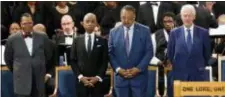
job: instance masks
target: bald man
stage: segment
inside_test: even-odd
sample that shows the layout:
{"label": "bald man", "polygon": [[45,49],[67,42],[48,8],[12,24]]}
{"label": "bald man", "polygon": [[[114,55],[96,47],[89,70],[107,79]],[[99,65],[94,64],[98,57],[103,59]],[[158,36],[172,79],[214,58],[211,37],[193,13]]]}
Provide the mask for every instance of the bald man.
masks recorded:
{"label": "bald man", "polygon": [[42,24],[36,24],[33,28],[34,31],[37,32],[46,33],[46,27]]}
{"label": "bald man", "polygon": [[85,30],[85,34],[81,36],[78,36],[74,41],[71,50],[71,65],[74,72],[79,80],[77,84],[77,97],[103,97],[104,94],[101,91],[102,82],[105,75],[108,60],[107,49],[107,41],[99,36],[95,35],[94,32],[96,25],[97,27],[97,22],[96,17],[93,13],[89,13],[87,14],[86,14],[83,20],[82,24]]}

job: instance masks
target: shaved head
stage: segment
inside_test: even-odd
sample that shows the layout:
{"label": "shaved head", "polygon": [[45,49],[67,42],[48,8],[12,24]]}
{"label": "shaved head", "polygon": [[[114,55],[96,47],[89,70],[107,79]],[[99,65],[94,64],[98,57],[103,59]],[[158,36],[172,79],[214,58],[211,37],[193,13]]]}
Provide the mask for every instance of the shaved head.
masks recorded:
{"label": "shaved head", "polygon": [[61,25],[63,32],[68,33],[68,34],[73,32],[74,24],[73,18],[69,15],[64,15],[61,19]]}
{"label": "shaved head", "polygon": [[84,16],[82,24],[86,32],[91,33],[92,33],[97,25],[97,22],[96,15],[92,13],[88,13]]}
{"label": "shaved head", "polygon": [[36,24],[33,28],[34,31],[37,32],[46,33],[46,29],[44,25],[42,24]]}
{"label": "shaved head", "polygon": [[221,25],[225,25],[225,14],[223,14],[219,16],[218,19],[218,24]]}

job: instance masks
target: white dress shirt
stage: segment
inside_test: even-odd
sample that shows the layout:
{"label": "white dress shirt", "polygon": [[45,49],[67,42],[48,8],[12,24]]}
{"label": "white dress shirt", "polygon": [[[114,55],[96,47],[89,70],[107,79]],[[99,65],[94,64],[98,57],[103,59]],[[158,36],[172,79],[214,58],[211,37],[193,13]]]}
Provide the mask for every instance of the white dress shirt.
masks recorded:
{"label": "white dress shirt", "polygon": [[161,2],[155,2],[159,5],[152,5],[153,13],[155,25],[157,22],[158,16],[157,18],[159,9],[160,3]]}
{"label": "white dress shirt", "polygon": [[0,65],[6,65],[4,57],[5,46],[3,45],[1,45],[1,54],[0,58],[1,60],[1,64]]}
{"label": "white dress shirt", "polygon": [[[129,32],[128,30],[129,36],[129,52],[131,50],[133,37],[134,29],[134,25],[133,23],[130,27]],[[128,28],[124,26],[123,29],[124,27],[124,39],[125,39],[127,32],[127,30]],[[116,71],[118,74],[118,72],[121,68],[122,67],[118,67],[117,69],[116,67]]]}
{"label": "white dress shirt", "polygon": [[[24,39],[25,43],[28,51],[30,55],[31,56],[32,56],[33,44],[33,37],[27,37],[25,38]],[[25,33],[26,32],[22,32],[23,36]],[[33,32],[29,32],[32,34],[33,34]]]}
{"label": "white dress shirt", "polygon": [[[162,61],[156,57],[156,53],[157,47],[155,46],[157,46],[155,34],[156,33],[152,34],[151,38],[152,37],[153,53],[153,57],[150,61],[150,64],[155,65],[156,65],[160,62]],[[168,43],[169,40],[169,36],[165,29],[163,30],[165,38]],[[166,48],[166,50],[167,50],[167,49]],[[165,52],[166,52],[166,51],[165,50]]]}
{"label": "white dress shirt", "polygon": [[[91,34],[88,34],[86,31],[85,36],[85,42],[84,40],[86,50],[88,51],[88,43],[89,35],[91,35],[91,50],[93,50],[94,43],[95,35],[93,31]],[[102,82],[103,81],[101,77],[100,76],[96,76],[99,80],[99,82]],[[80,81],[81,78],[84,77],[81,73],[78,77],[79,81]]]}
{"label": "white dress shirt", "polygon": [[64,32],[64,35],[68,36],[67,35],[73,36],[71,37],[65,37],[65,44],[72,45],[73,41],[73,39],[76,35],[76,33],[72,32],[68,34],[69,33]]}
{"label": "white dress shirt", "polygon": [[[194,24],[192,24],[190,28],[189,27],[191,34],[191,40],[193,44],[193,38],[194,28]],[[184,32],[186,43],[187,41],[188,34],[187,30],[188,28],[184,26]]]}

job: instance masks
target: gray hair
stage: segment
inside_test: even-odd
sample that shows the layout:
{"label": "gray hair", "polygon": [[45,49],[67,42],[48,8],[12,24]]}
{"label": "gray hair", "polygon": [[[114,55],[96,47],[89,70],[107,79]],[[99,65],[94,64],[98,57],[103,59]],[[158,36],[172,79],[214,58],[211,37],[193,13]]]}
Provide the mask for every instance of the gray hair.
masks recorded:
{"label": "gray hair", "polygon": [[185,12],[183,11],[190,10],[194,16],[196,15],[196,11],[193,5],[189,4],[185,4],[187,5],[183,5],[180,11],[180,15],[181,14]]}

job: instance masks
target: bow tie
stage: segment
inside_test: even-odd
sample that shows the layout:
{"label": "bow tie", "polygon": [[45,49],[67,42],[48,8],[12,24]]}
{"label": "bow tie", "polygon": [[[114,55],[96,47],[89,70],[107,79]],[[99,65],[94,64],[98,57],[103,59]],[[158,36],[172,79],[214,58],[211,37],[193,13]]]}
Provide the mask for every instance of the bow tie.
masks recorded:
{"label": "bow tie", "polygon": [[25,38],[29,37],[32,38],[32,34],[30,33],[28,34],[24,34],[23,37]]}
{"label": "bow tie", "polygon": [[72,39],[73,35],[65,35],[65,37],[71,37]]}

